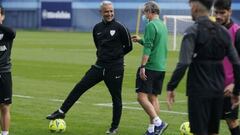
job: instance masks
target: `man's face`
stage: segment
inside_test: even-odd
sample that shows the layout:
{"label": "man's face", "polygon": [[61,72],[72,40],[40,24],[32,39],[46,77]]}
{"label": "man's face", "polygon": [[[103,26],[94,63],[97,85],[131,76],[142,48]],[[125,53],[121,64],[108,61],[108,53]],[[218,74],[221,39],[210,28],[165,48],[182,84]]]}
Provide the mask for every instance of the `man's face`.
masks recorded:
{"label": "man's face", "polygon": [[215,14],[216,20],[219,24],[224,25],[229,23],[230,22],[231,12],[232,14],[231,10],[221,9],[215,9]]}
{"label": "man's face", "polygon": [[194,2],[190,2],[189,5],[191,9],[191,14],[193,22],[194,21],[196,20],[196,8],[197,8],[195,3]]}
{"label": "man's face", "polygon": [[113,20],[114,16],[114,10],[112,5],[110,4],[106,4],[108,5],[103,5],[101,10],[101,14],[103,18],[106,22],[109,22]]}
{"label": "man's face", "polygon": [[146,18],[149,19],[149,14],[151,13],[144,11],[143,12],[143,16],[144,14]]}

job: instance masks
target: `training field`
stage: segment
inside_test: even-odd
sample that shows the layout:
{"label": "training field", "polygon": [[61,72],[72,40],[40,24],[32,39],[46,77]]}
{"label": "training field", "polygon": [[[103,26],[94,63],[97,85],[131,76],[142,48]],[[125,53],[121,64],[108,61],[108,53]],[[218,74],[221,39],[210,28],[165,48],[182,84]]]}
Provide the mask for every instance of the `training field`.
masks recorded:
{"label": "training field", "polygon": [[[11,129],[10,131],[11,135],[45,135],[58,134],[49,132],[48,127],[49,121],[44,118],[59,107],[70,91],[95,61],[96,59],[95,47],[93,43],[91,33],[64,32],[28,31],[18,31],[12,52],[14,97],[11,112],[12,116]],[[109,128],[112,116],[111,101],[110,95],[103,82],[92,88],[80,98],[80,99],[71,109],[67,114],[65,120],[67,124],[67,131],[61,134],[68,135],[105,135],[105,131]],[[119,135],[142,135],[145,131],[148,125],[149,121],[147,116],[136,101],[135,84],[135,74],[140,62],[142,50],[140,45],[134,43],[134,48],[132,52],[126,56],[125,63],[125,76],[123,84],[123,112],[121,122],[119,129]],[[165,101],[166,97],[166,84],[175,66],[178,59],[178,52],[169,52],[168,65],[164,86],[163,93],[159,98],[160,104],[162,111],[160,115],[162,119],[170,124],[164,135],[179,135],[179,127],[181,123],[187,121],[187,114],[185,90],[185,78],[178,87],[176,97],[176,101],[172,111],[167,111],[167,106]],[[220,135],[230,135],[224,122],[222,121]]]}

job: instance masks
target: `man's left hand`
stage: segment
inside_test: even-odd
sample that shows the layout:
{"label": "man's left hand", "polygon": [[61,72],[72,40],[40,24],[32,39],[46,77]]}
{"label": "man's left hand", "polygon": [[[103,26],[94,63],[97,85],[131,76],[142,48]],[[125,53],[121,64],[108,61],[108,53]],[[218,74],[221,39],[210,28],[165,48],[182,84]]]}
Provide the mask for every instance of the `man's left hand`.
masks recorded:
{"label": "man's left hand", "polygon": [[239,106],[240,102],[240,98],[239,100],[240,97],[235,95],[232,95],[231,97],[232,107],[230,108],[234,109]]}

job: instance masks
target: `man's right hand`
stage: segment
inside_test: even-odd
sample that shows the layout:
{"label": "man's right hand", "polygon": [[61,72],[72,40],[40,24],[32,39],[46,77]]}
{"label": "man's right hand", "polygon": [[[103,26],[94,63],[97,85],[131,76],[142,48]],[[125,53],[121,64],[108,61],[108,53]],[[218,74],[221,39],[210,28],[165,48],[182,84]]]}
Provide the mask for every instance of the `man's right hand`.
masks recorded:
{"label": "man's right hand", "polygon": [[230,97],[232,94],[234,88],[234,84],[232,83],[228,85],[227,85],[224,90],[224,96],[226,97]]}
{"label": "man's right hand", "polygon": [[167,91],[167,100],[168,110],[171,110],[172,108],[172,106],[175,101],[175,92],[173,91]]}
{"label": "man's right hand", "polygon": [[139,42],[141,40],[140,36],[136,35],[134,35],[131,37],[133,42]]}

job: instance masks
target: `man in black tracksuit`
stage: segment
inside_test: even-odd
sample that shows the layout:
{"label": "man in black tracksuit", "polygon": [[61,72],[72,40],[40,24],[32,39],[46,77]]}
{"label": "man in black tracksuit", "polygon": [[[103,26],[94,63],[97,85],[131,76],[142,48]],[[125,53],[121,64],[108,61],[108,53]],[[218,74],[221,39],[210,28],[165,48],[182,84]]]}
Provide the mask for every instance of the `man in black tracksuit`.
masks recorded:
{"label": "man in black tracksuit", "polygon": [[179,62],[169,82],[167,87],[168,91],[167,101],[170,106],[173,104],[175,95],[174,91],[180,81],[183,77],[188,67],[189,67],[187,78],[187,87],[188,105],[188,109],[190,125],[191,132],[195,135],[214,135],[218,134],[219,130],[220,120],[222,113],[224,91],[224,79],[225,79],[222,61],[226,55],[231,62],[233,66],[235,82],[234,81],[235,86],[232,97],[233,104],[232,109],[239,103],[240,81],[240,64],[237,52],[233,46],[231,40],[230,36],[225,28],[218,24],[211,21],[208,16],[212,3],[212,0],[189,0],[193,19],[196,21],[194,25],[191,26],[185,31],[181,47]]}
{"label": "man in black tracksuit", "polygon": [[[240,135],[240,129],[238,116],[239,114],[239,106],[234,109],[231,108],[232,105],[231,100],[231,96],[234,86],[234,81],[233,76],[232,67],[228,59],[224,58],[223,64],[224,66],[225,76],[225,80],[224,85],[225,83],[224,96],[224,102],[223,106],[222,117],[226,122],[231,133],[231,135]],[[217,22],[227,28],[229,32],[232,39],[233,45],[236,49],[238,53],[239,57],[240,55],[240,26],[231,19],[232,12],[231,5],[232,4],[231,0],[216,0],[214,5],[216,21]]]}
{"label": "man in black tracksuit", "polygon": [[93,30],[93,35],[94,41],[97,51],[97,60],[95,64],[96,65],[92,65],[80,82],[75,86],[67,98],[62,105],[59,110],[46,117],[49,119],[64,118],[65,115],[74,103],[78,100],[80,96],[90,88],[96,84],[103,80],[107,87],[112,97],[113,107],[113,115],[111,127],[106,133],[109,134],[115,134],[119,125],[120,120],[122,111],[122,99],[121,95],[122,87],[122,83],[124,72],[124,56],[132,50],[132,43],[129,32],[126,27],[121,24],[114,19],[114,15],[113,4],[109,1],[103,1],[101,4],[101,13],[103,18],[102,22],[96,24]]}
{"label": "man in black tracksuit", "polygon": [[1,135],[7,135],[9,134],[10,122],[10,105],[12,102],[12,84],[11,65],[11,52],[13,41],[16,35],[15,31],[10,28],[3,25],[2,24],[5,17],[4,10],[2,6],[0,6],[0,110],[1,116],[0,120],[1,130],[2,131]]}

